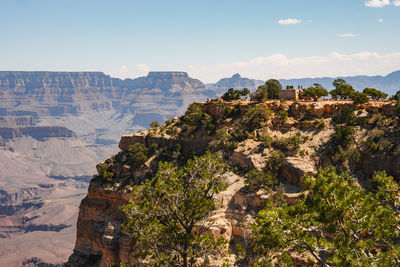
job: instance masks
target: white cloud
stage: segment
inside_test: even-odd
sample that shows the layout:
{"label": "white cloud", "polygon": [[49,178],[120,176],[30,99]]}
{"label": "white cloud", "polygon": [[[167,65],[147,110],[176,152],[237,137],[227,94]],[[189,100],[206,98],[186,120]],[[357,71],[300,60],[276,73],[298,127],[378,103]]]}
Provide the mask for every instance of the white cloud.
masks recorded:
{"label": "white cloud", "polygon": [[394,0],[393,3],[394,6],[400,6],[400,0]]}
{"label": "white cloud", "polygon": [[383,23],[385,21],[381,18],[377,20],[379,21],[377,22]]}
{"label": "white cloud", "polygon": [[395,70],[400,70],[400,52],[383,55],[372,52],[363,52],[352,54],[344,54],[337,52],[333,52],[325,56],[320,56],[298,57],[290,58],[282,54],[276,54],[264,57],[259,57],[246,61],[220,64],[209,66],[198,67],[194,66],[189,70],[190,76],[198,78],[205,82],[214,82],[223,77],[230,77],[234,73],[239,73],[244,77],[254,78],[264,80],[271,78],[293,78],[316,77],[330,77],[360,75],[376,75],[378,74],[385,75]]}
{"label": "white cloud", "polygon": [[[368,0],[366,1],[365,2],[365,6],[370,7],[380,8],[391,4],[390,0]],[[395,0],[395,2],[397,1],[399,0]]]}
{"label": "white cloud", "polygon": [[343,38],[352,37],[356,37],[357,35],[358,34],[349,33],[345,33],[343,34],[339,34],[339,37],[345,37]]}
{"label": "white cloud", "polygon": [[144,64],[137,64],[136,66],[139,70],[145,74],[147,74],[149,72],[150,68],[148,65]]}
{"label": "white cloud", "polygon": [[314,21],[311,19],[310,19],[306,22],[311,23]]}
{"label": "white cloud", "polygon": [[286,19],[282,19],[278,21],[278,24],[285,25],[298,24],[302,23],[302,20],[290,18]]}
{"label": "white cloud", "polygon": [[368,0],[364,2],[365,4],[365,6],[372,7],[383,7],[389,5],[390,5],[390,0]]}
{"label": "white cloud", "polygon": [[120,69],[120,73],[123,74],[125,74],[129,72],[129,70],[126,65],[122,65]]}

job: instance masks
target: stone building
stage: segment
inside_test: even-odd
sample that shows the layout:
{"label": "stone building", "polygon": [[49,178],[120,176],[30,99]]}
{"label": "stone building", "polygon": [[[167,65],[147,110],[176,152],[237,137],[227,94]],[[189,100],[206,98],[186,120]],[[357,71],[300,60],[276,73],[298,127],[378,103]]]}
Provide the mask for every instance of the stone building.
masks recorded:
{"label": "stone building", "polygon": [[279,99],[291,100],[295,100],[296,101],[300,99],[301,99],[302,91],[302,87],[300,86],[297,87],[300,89],[294,89],[294,87],[290,85],[288,85],[285,90],[281,90],[279,93]]}

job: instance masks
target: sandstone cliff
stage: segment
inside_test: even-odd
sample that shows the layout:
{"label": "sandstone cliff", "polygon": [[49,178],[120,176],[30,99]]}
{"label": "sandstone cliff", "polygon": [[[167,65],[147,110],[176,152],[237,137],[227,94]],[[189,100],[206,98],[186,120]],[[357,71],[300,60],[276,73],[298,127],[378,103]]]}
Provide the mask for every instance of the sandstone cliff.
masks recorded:
{"label": "sandstone cliff", "polygon": [[[400,170],[397,155],[374,152],[365,147],[365,141],[368,137],[367,127],[380,127],[374,124],[377,116],[396,117],[396,102],[386,101],[357,105],[350,101],[327,101],[309,102],[269,101],[259,104],[247,101],[227,102],[212,102],[198,104],[202,111],[203,119],[211,117],[210,121],[194,126],[189,126],[185,123],[189,114],[176,118],[157,128],[131,135],[122,136],[119,146],[121,150],[118,154],[98,165],[99,176],[91,181],[87,197],[82,201],[79,213],[77,238],[74,252],[65,266],[109,266],[120,261],[133,262],[130,234],[121,229],[120,223],[125,219],[118,206],[128,202],[131,196],[129,188],[129,183],[139,181],[154,174],[159,160],[176,160],[175,155],[182,156],[203,153],[206,149],[220,154],[228,162],[240,170],[236,173],[226,173],[229,188],[218,196],[222,204],[209,220],[214,221],[213,232],[226,238],[232,245],[236,243],[248,244],[249,232],[246,226],[263,206],[264,200],[269,197],[261,190],[254,192],[249,191],[245,183],[244,174],[247,170],[264,168],[275,150],[285,151],[286,156],[279,169],[279,178],[282,183],[284,195],[288,203],[292,203],[302,190],[302,175],[313,174],[319,166],[333,163],[329,149],[333,149],[332,136],[338,123],[337,116],[351,109],[357,121],[356,137],[359,151],[363,155],[355,166],[358,172],[367,174],[374,170],[385,170],[392,174],[397,174]],[[236,144],[225,149],[223,143],[226,137],[219,131],[233,129],[238,132],[249,126],[248,117],[254,107],[266,107],[273,112],[267,121],[254,129],[244,138],[240,137]],[[150,148],[156,148],[155,154],[138,170],[128,164],[129,146],[139,142]],[[101,180],[101,173],[104,166],[113,173],[114,178],[110,181]],[[298,140],[298,146],[294,149],[287,145],[288,140]],[[375,162],[377,158],[386,157],[385,163]],[[395,141],[393,151],[400,147],[399,142]],[[281,111],[286,111],[289,117],[282,117]]]}

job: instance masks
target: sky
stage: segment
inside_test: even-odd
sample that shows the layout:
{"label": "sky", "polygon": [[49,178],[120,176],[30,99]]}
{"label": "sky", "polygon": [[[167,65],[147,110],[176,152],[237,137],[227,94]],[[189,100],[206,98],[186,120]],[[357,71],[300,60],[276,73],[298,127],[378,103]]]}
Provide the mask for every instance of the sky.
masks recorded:
{"label": "sky", "polygon": [[101,71],[114,77],[133,78],[146,75],[148,71],[187,71],[190,76],[206,82],[215,82],[220,79],[238,73],[245,77],[260,79],[364,75],[384,75],[400,69],[400,0],[202,0],[0,0],[0,70],[43,71]]}

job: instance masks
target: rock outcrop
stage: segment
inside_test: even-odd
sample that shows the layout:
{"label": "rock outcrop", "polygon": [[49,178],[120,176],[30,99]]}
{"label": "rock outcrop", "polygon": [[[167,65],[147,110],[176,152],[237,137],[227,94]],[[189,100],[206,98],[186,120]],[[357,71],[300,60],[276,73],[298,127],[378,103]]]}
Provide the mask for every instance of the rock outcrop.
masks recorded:
{"label": "rock outcrop", "polygon": [[63,137],[68,138],[72,138],[70,137],[77,138],[77,134],[70,130],[65,127],[57,126],[51,126],[47,127],[45,126],[39,127],[33,127],[11,128],[0,128],[0,136],[5,140],[11,140],[17,138],[17,137],[28,136],[38,140],[43,140],[49,138],[59,138]]}
{"label": "rock outcrop", "polygon": [[[313,176],[322,164],[321,158],[325,155],[319,155],[330,143],[335,124],[332,118],[348,108],[356,110],[356,117],[360,128],[378,113],[392,116],[395,110],[393,101],[372,102],[368,104],[356,105],[350,101],[319,101],[315,102],[269,101],[260,104],[248,101],[225,102],[221,101],[211,101],[198,104],[201,110],[213,118],[213,125],[215,132],[222,128],[247,127],[242,119],[248,110],[256,106],[266,106],[273,111],[269,119],[256,130],[250,133],[228,151],[221,149],[214,143],[216,136],[206,131],[208,126],[200,125],[196,126],[184,125],[185,117],[176,118],[158,128],[153,128],[145,132],[122,136],[119,145],[121,152],[98,165],[99,175],[91,181],[87,197],[82,201],[79,213],[77,239],[74,252],[65,266],[109,266],[120,261],[134,263],[131,236],[120,227],[125,215],[118,209],[132,197],[129,187],[124,186],[131,180],[139,183],[147,175],[154,175],[160,154],[153,154],[143,166],[138,169],[129,166],[128,161],[131,146],[139,142],[150,149],[163,149],[163,155],[176,153],[178,148],[181,155],[200,154],[208,149],[223,156],[226,161],[237,168],[239,175],[229,172],[225,174],[228,185],[227,189],[216,196],[220,205],[208,219],[213,222],[212,230],[215,235],[223,235],[230,243],[246,243],[249,239],[249,230],[244,226],[253,220],[270,195],[261,189],[256,192],[250,190],[245,183],[245,173],[253,169],[264,170],[279,146],[285,146],[291,137],[297,137],[298,143],[295,153],[288,154],[289,148],[281,148],[282,161],[274,163],[278,166],[277,177],[282,183],[284,199],[290,204],[295,203],[302,190],[302,176],[307,175]],[[372,169],[396,172],[400,164],[396,157],[379,158],[381,163],[371,164],[366,155],[361,154],[359,165],[368,174]],[[102,183],[99,177],[104,167],[113,174],[112,181]],[[289,111],[283,128],[282,120],[276,113],[280,110]],[[357,129],[357,138],[364,138],[362,129]],[[235,115],[227,115],[226,110],[236,109]],[[265,132],[271,140],[268,144]],[[265,138],[260,140],[262,130]],[[323,127],[317,125],[322,121]],[[369,157],[374,161],[377,157]]]}

